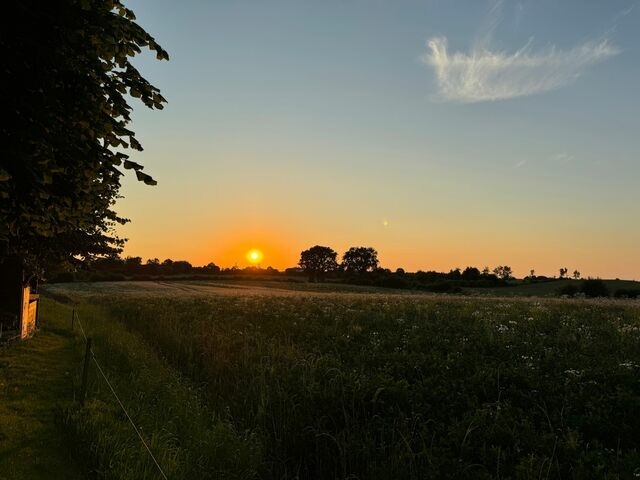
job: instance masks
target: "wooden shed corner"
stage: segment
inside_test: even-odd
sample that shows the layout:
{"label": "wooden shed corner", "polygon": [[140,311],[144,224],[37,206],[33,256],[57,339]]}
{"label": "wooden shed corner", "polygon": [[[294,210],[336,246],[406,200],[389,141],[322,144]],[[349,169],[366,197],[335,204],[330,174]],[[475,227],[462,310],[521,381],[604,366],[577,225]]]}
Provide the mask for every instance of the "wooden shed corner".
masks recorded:
{"label": "wooden shed corner", "polygon": [[0,341],[15,339],[26,339],[34,334],[37,326],[38,318],[39,296],[36,292],[37,286],[34,275],[27,271],[23,259],[15,256],[0,257]]}

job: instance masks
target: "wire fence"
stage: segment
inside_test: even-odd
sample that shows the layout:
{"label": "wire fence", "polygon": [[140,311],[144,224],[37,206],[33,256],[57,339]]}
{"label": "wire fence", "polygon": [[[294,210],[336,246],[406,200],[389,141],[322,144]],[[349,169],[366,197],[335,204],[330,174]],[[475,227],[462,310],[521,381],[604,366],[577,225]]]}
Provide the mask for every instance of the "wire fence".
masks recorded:
{"label": "wire fence", "polygon": [[79,316],[74,307],[72,314],[72,330],[76,321],[84,339],[87,347],[83,372],[83,384],[81,396],[81,402],[84,398],[86,385],[86,379],[88,371],[88,359],[93,360],[96,366],[98,371],[122,410],[140,440],[160,473],[165,480],[169,480],[167,476],[152,452],[140,430],[135,423],[121,400],[112,384],[109,380],[98,360],[91,346],[91,338],[87,336]]}

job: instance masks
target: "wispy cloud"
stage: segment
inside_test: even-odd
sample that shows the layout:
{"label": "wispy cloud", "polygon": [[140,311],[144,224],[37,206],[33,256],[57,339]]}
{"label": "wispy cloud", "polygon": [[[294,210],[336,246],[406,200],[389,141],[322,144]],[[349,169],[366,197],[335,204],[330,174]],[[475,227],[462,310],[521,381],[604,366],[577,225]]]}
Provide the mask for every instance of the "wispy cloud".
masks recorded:
{"label": "wispy cloud", "polygon": [[540,52],[533,52],[531,41],[522,48],[512,53],[492,51],[487,48],[475,48],[469,53],[458,52],[449,54],[446,37],[435,37],[427,41],[428,52],[422,57],[422,61],[434,69],[438,84],[438,98],[445,101],[468,103],[502,100],[537,94],[557,89],[572,83],[589,66],[619,53],[618,49],[607,40],[596,42],[588,42],[569,50],[562,50],[552,47]]}
{"label": "wispy cloud", "polygon": [[492,0],[490,3],[490,7],[481,24],[474,43],[479,48],[484,48],[490,45],[492,41],[496,30],[503,19],[503,12],[504,0]]}
{"label": "wispy cloud", "polygon": [[520,168],[526,164],[528,160],[524,159],[522,160],[521,160],[514,165],[514,168]]}
{"label": "wispy cloud", "polygon": [[614,22],[620,21],[620,20],[628,15],[633,11],[634,11],[638,3],[638,2],[632,4],[628,7],[627,8],[622,10],[615,15],[613,19]]}
{"label": "wispy cloud", "polygon": [[567,153],[565,152],[559,152],[561,153],[556,153],[552,155],[551,154],[551,159],[555,161],[567,162],[571,161],[575,159],[575,156]]}

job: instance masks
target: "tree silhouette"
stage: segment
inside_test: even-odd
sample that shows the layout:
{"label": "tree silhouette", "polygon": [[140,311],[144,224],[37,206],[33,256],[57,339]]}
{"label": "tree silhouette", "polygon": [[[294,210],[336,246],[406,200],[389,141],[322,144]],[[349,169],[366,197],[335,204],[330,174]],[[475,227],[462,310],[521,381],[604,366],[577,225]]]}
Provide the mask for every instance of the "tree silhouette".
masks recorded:
{"label": "tree silhouette", "polygon": [[202,270],[209,273],[219,273],[221,270],[219,266],[212,262],[211,262],[206,265],[202,267]]}
{"label": "tree silhouette", "polygon": [[560,279],[565,278],[566,274],[567,276],[568,269],[565,267],[559,269]]}
{"label": "tree silhouette", "polygon": [[481,273],[478,268],[474,267],[466,267],[464,271],[462,273],[462,278],[466,280],[477,280],[481,277]]}
{"label": "tree silhouette", "polygon": [[343,255],[342,268],[346,271],[352,273],[362,273],[375,270],[378,266],[377,251],[370,247],[352,247]]}
{"label": "tree silhouette", "polygon": [[504,265],[506,266],[498,266],[494,268],[493,273],[498,277],[504,280],[508,280],[512,277],[513,273],[511,267]]}
{"label": "tree silhouette", "polygon": [[326,273],[337,270],[338,266],[336,259],[338,253],[329,247],[316,245],[307,250],[301,251],[299,264],[302,269],[308,274],[310,281],[315,281],[322,280]]}
{"label": "tree silhouette", "polygon": [[580,279],[581,275],[581,274],[577,269],[575,270],[574,270],[573,274],[573,278],[577,280]]}
{"label": "tree silhouette", "polygon": [[458,280],[461,278],[461,271],[459,267],[454,268],[456,269],[452,269],[448,272],[447,276],[449,279]]}
{"label": "tree silhouette", "polygon": [[139,181],[152,185],[157,182],[142,171],[143,166],[129,160],[123,149],[143,150],[134,133],[127,127],[131,119],[127,95],[138,98],[149,108],[161,109],[165,101],[158,90],[143,77],[128,60],[145,48],[155,51],[157,59],[168,59],[168,55],[145,30],[135,23],[135,15],[118,0],[96,1],[59,0],[54,2],[23,0],[3,3],[4,24],[0,42],[4,66],[2,96],[4,118],[0,153],[0,255],[20,255],[34,264],[46,259],[88,260],[95,255],[116,254],[124,243],[114,233],[113,226],[129,221],[118,216],[112,208],[118,196],[123,169],[134,170]]}

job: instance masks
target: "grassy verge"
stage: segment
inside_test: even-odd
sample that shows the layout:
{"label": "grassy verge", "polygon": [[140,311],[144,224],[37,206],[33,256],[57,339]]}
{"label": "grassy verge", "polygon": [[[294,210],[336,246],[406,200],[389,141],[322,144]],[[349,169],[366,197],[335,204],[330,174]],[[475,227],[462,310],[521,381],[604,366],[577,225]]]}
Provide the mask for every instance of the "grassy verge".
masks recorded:
{"label": "grassy verge", "polygon": [[64,307],[45,300],[41,314],[43,325],[35,337],[25,342],[10,344],[0,348],[0,480],[73,479],[84,478],[81,466],[75,458],[75,446],[67,441],[59,422],[60,412],[73,406],[73,379],[80,360],[75,341],[68,328],[69,311]]}
{"label": "grassy verge", "polygon": [[[162,477],[95,365],[91,363],[87,401],[82,409],[74,399],[78,394],[83,358],[84,342],[77,323],[75,331],[70,328],[71,308],[49,299],[43,299],[41,316],[44,323],[34,339],[3,348],[0,352],[0,480],[75,479],[158,479]],[[85,331],[92,338],[96,358],[169,479],[234,479],[253,478],[259,453],[258,444],[250,433],[236,431],[221,415],[215,415],[201,402],[200,388],[170,367],[137,336],[125,330],[121,323],[112,321],[99,307],[80,306],[78,311]]]}
{"label": "grassy verge", "polygon": [[[220,415],[215,415],[202,403],[198,386],[183,377],[170,367],[138,336],[127,331],[121,323],[112,321],[100,307],[81,306],[78,311],[85,332],[93,341],[95,355],[131,417],[139,428],[166,475],[171,479],[241,479],[254,477],[258,446],[250,434],[236,430]],[[162,477],[95,365],[92,363],[87,399],[85,408],[68,410],[64,419],[70,437],[93,466],[95,477],[109,479],[154,479]]]}

